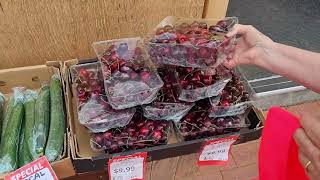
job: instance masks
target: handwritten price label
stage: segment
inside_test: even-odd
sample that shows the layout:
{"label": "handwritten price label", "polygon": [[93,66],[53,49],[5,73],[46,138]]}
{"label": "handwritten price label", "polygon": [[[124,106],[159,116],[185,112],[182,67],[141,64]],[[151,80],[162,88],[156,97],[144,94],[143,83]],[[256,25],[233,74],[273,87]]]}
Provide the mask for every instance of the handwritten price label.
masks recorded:
{"label": "handwritten price label", "polygon": [[45,156],[44,156],[20,168],[15,171],[8,174],[4,179],[7,180],[58,180],[58,179]]}
{"label": "handwritten price label", "polygon": [[145,152],[141,153],[131,155],[115,157],[115,158],[109,160],[108,166],[109,174],[109,179],[112,180],[143,180],[144,178],[144,174],[147,155],[147,154],[148,153]]}
{"label": "handwritten price label", "polygon": [[207,141],[203,147],[198,159],[198,165],[222,165],[227,163],[229,158],[229,153],[231,146],[238,138],[238,136],[231,136],[229,137],[211,140]]}

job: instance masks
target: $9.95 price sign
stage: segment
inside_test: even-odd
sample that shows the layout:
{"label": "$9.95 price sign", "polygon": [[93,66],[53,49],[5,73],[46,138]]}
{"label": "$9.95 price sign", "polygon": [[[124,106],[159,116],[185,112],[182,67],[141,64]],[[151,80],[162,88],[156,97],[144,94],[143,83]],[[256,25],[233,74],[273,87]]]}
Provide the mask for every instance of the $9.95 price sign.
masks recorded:
{"label": "$9.95 price sign", "polygon": [[199,166],[206,165],[222,165],[227,164],[229,158],[229,154],[231,147],[232,144],[238,139],[238,135],[233,135],[235,136],[230,136],[225,138],[221,138],[212,140],[208,140],[203,146],[198,159],[198,164]]}
{"label": "$9.95 price sign", "polygon": [[123,156],[119,156],[109,160],[108,164],[109,178],[111,180],[143,180],[144,178],[144,174],[147,155],[146,151],[141,153],[133,154],[134,155]]}

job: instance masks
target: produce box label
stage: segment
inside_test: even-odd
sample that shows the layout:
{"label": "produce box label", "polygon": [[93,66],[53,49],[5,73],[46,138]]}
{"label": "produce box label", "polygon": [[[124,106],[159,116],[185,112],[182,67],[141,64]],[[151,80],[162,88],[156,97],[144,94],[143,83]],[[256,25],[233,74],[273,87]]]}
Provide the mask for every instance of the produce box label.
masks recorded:
{"label": "produce box label", "polygon": [[221,138],[207,141],[204,145],[200,153],[198,160],[198,164],[199,166],[206,165],[223,165],[227,164],[229,158],[229,154],[231,147],[232,144],[238,139],[238,135],[233,135],[235,136],[230,136],[225,138]]}
{"label": "produce box label", "polygon": [[49,163],[45,156],[44,156],[20,168],[15,171],[10,173],[6,176],[5,175],[5,180],[52,180],[58,180],[58,179],[52,168]]}
{"label": "produce box label", "polygon": [[142,152],[142,153],[133,154],[133,155],[124,156],[120,156],[110,159],[108,163],[109,179],[112,180],[143,180],[144,178],[144,174],[146,163],[147,154],[146,152]]}

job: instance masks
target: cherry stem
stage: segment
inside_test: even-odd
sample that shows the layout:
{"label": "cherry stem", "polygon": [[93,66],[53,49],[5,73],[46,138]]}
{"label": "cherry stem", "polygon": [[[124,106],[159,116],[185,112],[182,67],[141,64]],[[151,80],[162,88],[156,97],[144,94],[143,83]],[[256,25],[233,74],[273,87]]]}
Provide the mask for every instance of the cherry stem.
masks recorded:
{"label": "cherry stem", "polygon": [[203,87],[204,87],[208,86],[200,81],[197,82],[203,85]]}
{"label": "cherry stem", "polygon": [[178,102],[177,101],[175,97],[172,89],[170,89],[171,94],[174,100],[174,102]]}
{"label": "cherry stem", "polygon": [[100,147],[101,149],[102,147],[102,146],[96,142],[91,139],[90,138],[90,142],[91,142]]}
{"label": "cherry stem", "polygon": [[187,77],[191,75],[195,72],[200,71],[199,69],[195,70],[194,70],[186,75],[184,78],[185,81]]}
{"label": "cherry stem", "polygon": [[199,129],[201,128],[199,127],[194,124],[188,122],[184,122],[191,125]]}
{"label": "cherry stem", "polygon": [[200,110],[196,111],[191,112],[193,113],[204,112],[208,112],[205,110]]}

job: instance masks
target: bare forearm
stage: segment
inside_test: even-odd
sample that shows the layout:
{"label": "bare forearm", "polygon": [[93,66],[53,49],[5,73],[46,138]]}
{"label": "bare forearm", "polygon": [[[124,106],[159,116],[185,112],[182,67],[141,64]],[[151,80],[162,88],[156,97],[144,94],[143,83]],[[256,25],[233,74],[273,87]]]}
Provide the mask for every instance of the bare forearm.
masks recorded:
{"label": "bare forearm", "polygon": [[256,65],[260,66],[269,70],[277,74],[279,74],[299,83],[317,92],[320,92],[320,54],[292,47],[277,43],[275,43],[271,50],[266,52],[270,55],[264,59],[260,59],[256,61]]}
{"label": "bare forearm", "polygon": [[284,55],[290,58],[303,61],[310,61],[314,60],[319,62],[320,58],[320,53],[317,53],[301,49],[292,46],[284,45],[286,44],[274,43],[276,44],[276,48]]}

